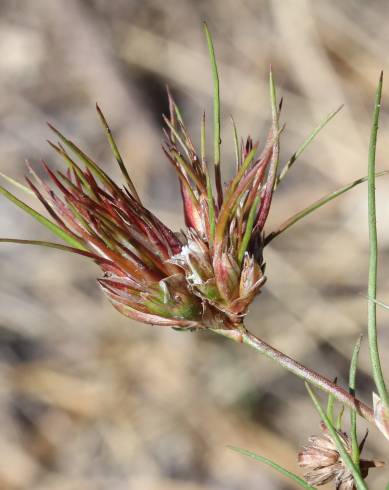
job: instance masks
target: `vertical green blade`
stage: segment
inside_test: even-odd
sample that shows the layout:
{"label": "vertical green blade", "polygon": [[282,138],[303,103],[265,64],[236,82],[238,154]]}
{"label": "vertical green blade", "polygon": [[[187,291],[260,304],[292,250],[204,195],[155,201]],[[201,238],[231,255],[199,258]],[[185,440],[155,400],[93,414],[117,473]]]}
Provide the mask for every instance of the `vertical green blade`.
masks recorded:
{"label": "vertical green blade", "polygon": [[206,23],[204,23],[204,29],[207,41],[208,48],[211,64],[213,83],[213,98],[214,120],[214,155],[215,177],[216,188],[218,197],[218,204],[220,209],[223,198],[220,163],[220,155],[221,139],[220,135],[221,131],[220,100],[220,88],[218,71],[214,47],[210,32]]}
{"label": "vertical green blade", "polygon": [[[358,360],[359,353],[363,336],[361,334],[358,339],[354,348],[350,366],[349,375],[349,390],[351,395],[355,396],[356,382],[356,376]],[[355,409],[350,409],[351,432],[352,454],[352,458],[356,466],[359,468],[360,453],[357,435],[357,428],[356,423],[357,415]]]}
{"label": "vertical green blade", "polygon": [[375,182],[375,166],[377,137],[381,102],[383,78],[382,71],[377,88],[373,116],[368,157],[368,213],[369,235],[369,266],[368,295],[369,299],[368,304],[368,332],[369,350],[374,380],[380,397],[385,407],[389,410],[389,394],[385,383],[381,365],[378,344],[376,317],[376,304],[375,302],[377,290],[378,243],[377,238],[376,209]]}

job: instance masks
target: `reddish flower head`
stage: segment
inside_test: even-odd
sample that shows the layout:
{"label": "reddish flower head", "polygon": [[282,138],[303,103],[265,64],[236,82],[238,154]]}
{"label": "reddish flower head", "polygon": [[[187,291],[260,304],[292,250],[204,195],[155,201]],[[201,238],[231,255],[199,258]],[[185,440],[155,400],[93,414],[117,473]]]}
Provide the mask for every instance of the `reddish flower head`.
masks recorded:
{"label": "reddish flower head", "polygon": [[101,267],[103,275],[99,282],[104,292],[121,313],[142,322],[184,328],[212,328],[235,329],[241,325],[251,303],[265,282],[263,252],[265,244],[304,216],[362,181],[361,179],[323,199],[286,221],[277,231],[264,236],[264,229],[275,189],[298,156],[319,131],[337,112],[330,114],[322,125],[311,134],[307,140],[279,172],[279,116],[273,80],[270,74],[272,122],[268,136],[261,152],[250,137],[240,143],[233,123],[236,159],[236,174],[223,188],[220,167],[220,113],[218,79],[212,43],[206,28],[214,79],[214,179],[205,156],[205,114],[202,121],[200,152],[196,151],[176,104],[168,92],[170,116],[166,118],[164,152],[176,171],[181,189],[186,229],[183,233],[174,233],[143,205],[129,176],[105,118],[97,106],[98,112],[114,154],[125,179],[125,185],[119,186],[88,156],[58,131],[51,127],[61,142],[51,145],[66,162],[67,172],[55,172],[43,161],[50,183],[42,180],[30,169],[32,176],[27,178],[29,186],[51,216],[50,220],[29,207],[1,186],[0,192],[34,217],[70,246],[28,240],[0,239],[4,241],[30,243],[60,248],[89,257]]}
{"label": "reddish flower head", "polygon": [[[237,167],[236,175],[217,199],[213,198],[209,175],[204,157],[198,156],[181,121],[177,125],[174,117],[167,121],[169,132],[164,150],[177,172],[181,187],[187,230],[177,235],[144,207],[124,166],[106,121],[99,108],[97,108],[117,159],[126,179],[126,186],[120,187],[89,157],[57,130],[51,127],[61,142],[52,146],[67,164],[67,172],[55,172],[43,161],[43,165],[51,184],[41,180],[31,168],[27,183],[54,220],[56,231],[72,245],[71,251],[90,257],[102,268],[103,276],[98,282],[113,304],[122,314],[146,323],[186,328],[234,328],[241,323],[249,305],[264,282],[262,254],[263,244],[262,230],[269,210],[274,182],[274,173],[278,152],[278,135],[272,131],[261,155],[256,157],[256,148],[248,138]],[[172,98],[169,104],[176,110]]]}

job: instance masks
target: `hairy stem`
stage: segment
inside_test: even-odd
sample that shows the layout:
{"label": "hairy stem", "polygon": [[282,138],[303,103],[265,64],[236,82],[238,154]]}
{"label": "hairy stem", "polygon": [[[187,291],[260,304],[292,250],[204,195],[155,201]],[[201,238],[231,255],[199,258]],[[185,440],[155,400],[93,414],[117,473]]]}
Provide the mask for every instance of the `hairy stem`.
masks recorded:
{"label": "hairy stem", "polygon": [[368,406],[353,396],[344,389],[337,385],[327,378],[304,366],[252,334],[244,328],[232,330],[216,329],[212,331],[237,342],[247,344],[262,354],[276,362],[281,366],[302,379],[325,392],[334,396],[336,400],[350,408],[356,409],[357,413],[370,422],[374,422],[374,417],[373,410]]}

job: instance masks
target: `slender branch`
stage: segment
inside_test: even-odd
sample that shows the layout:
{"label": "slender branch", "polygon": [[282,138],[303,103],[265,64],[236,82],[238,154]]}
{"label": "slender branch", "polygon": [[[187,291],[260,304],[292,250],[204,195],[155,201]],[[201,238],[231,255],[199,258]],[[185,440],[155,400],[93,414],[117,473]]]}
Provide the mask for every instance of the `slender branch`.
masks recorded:
{"label": "slender branch", "polygon": [[344,389],[334,383],[329,379],[304,366],[288,356],[268,344],[249,332],[244,328],[232,330],[213,329],[213,332],[217,333],[237,342],[246,344],[253,348],[262,354],[271,359],[287,370],[325,392],[332,395],[340,402],[348,407],[356,410],[358,414],[370,422],[374,422],[374,414],[372,409],[367,405],[353,396]]}

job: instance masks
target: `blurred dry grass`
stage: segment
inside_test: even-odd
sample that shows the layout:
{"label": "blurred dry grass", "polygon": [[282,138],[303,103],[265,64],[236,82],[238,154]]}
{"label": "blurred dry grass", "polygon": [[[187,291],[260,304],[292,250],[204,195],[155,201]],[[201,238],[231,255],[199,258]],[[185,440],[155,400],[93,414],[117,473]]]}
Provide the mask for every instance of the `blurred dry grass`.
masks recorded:
{"label": "blurred dry grass", "polygon": [[[284,118],[287,123],[282,150],[284,161],[323,116],[344,102],[345,108],[304,155],[278,193],[270,221],[276,223],[324,193],[366,173],[366,157],[373,96],[380,68],[388,71],[388,2],[283,0],[201,1],[59,0],[2,0],[0,7],[0,171],[21,178],[24,158],[56,160],[43,141],[50,135],[44,123],[48,119],[85,146],[114,174],[118,175],[94,113],[95,100],[101,104],[111,122],[135,180],[146,201],[171,225],[180,226],[177,185],[170,168],[160,154],[161,112],[166,111],[165,84],[169,83],[196,138],[203,106],[211,114],[211,80],[201,23],[206,18],[213,32],[220,67],[223,107],[224,170],[229,176],[232,148],[228,118],[233,112],[241,133],[264,139],[269,118],[267,87],[268,65],[272,63],[284,104]],[[102,297],[95,283],[96,269],[81,259],[50,251],[3,245],[0,249],[2,278],[0,286],[0,489],[10,490],[141,490],[280,489],[295,488],[264,468],[224,448],[229,443],[254,450],[294,469],[297,449],[317,427],[317,418],[300,382],[246,349],[203,334],[195,335],[136,325],[119,316]],[[344,383],[353,342],[365,327],[367,260],[366,189],[362,186],[281,236],[267,252],[268,280],[266,291],[256,302],[247,321],[253,330],[291,355]],[[378,184],[380,243],[380,299],[389,300],[389,273],[388,180],[384,178]],[[41,238],[46,234],[28,218],[1,199],[0,235]],[[379,168],[388,168],[389,88],[386,83],[379,146]],[[367,400],[372,389],[366,347],[361,354],[360,393]],[[383,363],[388,376],[389,352],[388,313],[380,312]],[[374,454],[389,461],[387,447],[372,430],[369,447]],[[381,488],[389,478],[388,469],[371,475],[372,488]]]}

